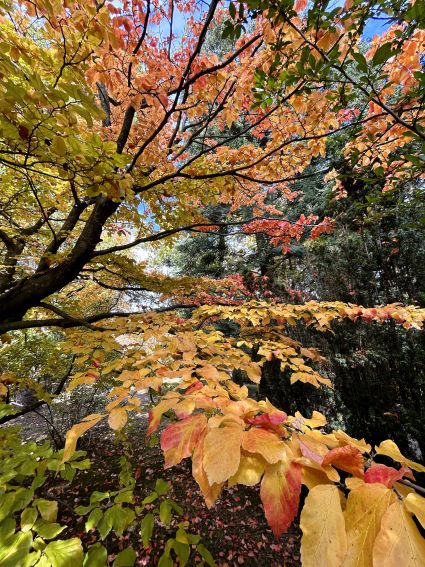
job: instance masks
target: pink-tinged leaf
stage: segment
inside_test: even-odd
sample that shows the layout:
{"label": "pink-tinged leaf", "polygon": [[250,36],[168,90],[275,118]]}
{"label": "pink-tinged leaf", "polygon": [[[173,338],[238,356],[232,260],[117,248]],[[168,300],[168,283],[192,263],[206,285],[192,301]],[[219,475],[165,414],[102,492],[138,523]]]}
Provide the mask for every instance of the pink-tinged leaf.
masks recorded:
{"label": "pink-tinged leaf", "polygon": [[301,468],[298,464],[284,460],[276,464],[267,466],[261,483],[260,494],[267,520],[275,536],[278,537],[288,529],[298,512],[299,500],[301,485]]}
{"label": "pink-tinged leaf", "polygon": [[404,465],[398,470],[392,467],[389,467],[383,464],[374,464],[365,472],[364,479],[365,483],[379,483],[384,485],[388,488],[392,488],[393,485],[404,476],[411,476],[411,470]]}
{"label": "pink-tinged leaf", "polygon": [[323,456],[316,452],[308,445],[301,439],[299,439],[299,447],[301,452],[303,456],[309,459],[314,462],[316,462],[320,464],[322,464]]}
{"label": "pink-tinged leaf", "polygon": [[345,446],[332,449],[325,455],[321,464],[324,466],[331,465],[337,468],[350,473],[357,477],[363,478],[364,474],[364,459],[359,449],[351,445],[345,445]]}
{"label": "pink-tinged leaf", "polygon": [[190,457],[201,437],[206,426],[207,422],[206,418],[204,414],[198,414],[186,418],[173,424],[168,426],[163,432],[161,436],[161,449],[163,450],[165,459],[165,469],[177,464],[185,458]]}

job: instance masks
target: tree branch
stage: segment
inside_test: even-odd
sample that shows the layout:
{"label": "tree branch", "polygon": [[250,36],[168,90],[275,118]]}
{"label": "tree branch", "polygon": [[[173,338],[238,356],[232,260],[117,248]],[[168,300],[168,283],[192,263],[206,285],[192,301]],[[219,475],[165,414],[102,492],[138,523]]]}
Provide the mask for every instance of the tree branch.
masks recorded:
{"label": "tree branch", "polygon": [[[18,418],[31,412],[36,410],[46,404],[48,401],[42,400],[12,415],[7,415],[0,419],[0,425],[8,422]],[[77,355],[73,355],[70,367],[68,371],[65,375],[60,381],[53,393],[53,395],[57,396],[61,393],[64,386],[72,371],[73,366],[76,356]]]}

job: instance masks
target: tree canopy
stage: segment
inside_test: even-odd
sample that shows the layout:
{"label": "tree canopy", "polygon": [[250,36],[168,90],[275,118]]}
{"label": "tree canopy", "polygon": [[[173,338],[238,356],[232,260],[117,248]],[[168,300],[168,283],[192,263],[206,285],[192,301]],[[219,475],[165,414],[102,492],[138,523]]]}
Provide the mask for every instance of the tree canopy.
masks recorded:
{"label": "tree canopy", "polygon": [[[191,457],[193,475],[208,506],[213,506],[225,486],[258,484],[267,522],[277,537],[287,530],[299,512],[302,485],[309,491],[300,513],[302,565],[365,565],[418,565],[425,561],[423,495],[412,471],[425,474],[425,466],[405,456],[411,450],[386,439],[374,446],[327,424],[326,416],[311,406],[311,418],[250,396],[245,380],[259,385],[270,362],[293,384],[332,389],[333,383],[322,352],[293,332],[303,326],[326,334],[346,321],[420,333],[425,320],[421,298],[374,254],[377,269],[360,266],[376,294],[369,292],[349,302],[357,290],[319,282],[313,272],[314,252],[333,238],[336,248],[327,276],[335,281],[347,226],[387,226],[382,221],[405,207],[407,222],[422,224],[423,180],[425,11],[421,2],[347,0],[342,7],[317,0],[251,0],[244,2],[157,0],[110,1],[4,0],[0,1],[0,178],[0,331],[1,335],[0,424],[50,402],[66,385],[68,393],[83,385],[108,391],[102,409],[86,416],[68,430],[61,451],[31,443],[21,447],[15,433],[2,428],[0,449],[6,464],[0,471],[0,500],[5,511],[0,517],[0,565],[107,565],[106,549],[99,541],[84,551],[78,536],[58,540],[57,502],[36,498],[49,470],[58,470],[67,481],[87,465],[76,445],[82,435],[103,421],[119,436],[133,414],[144,413],[140,392],[147,390],[156,398],[149,414],[148,435],[153,436],[161,425],[161,445],[167,469]],[[107,510],[93,491],[88,523],[104,540],[112,529],[120,535],[144,512],[120,493],[134,491],[134,482],[125,479]],[[213,564],[208,550],[181,527],[165,549],[161,565],[186,564],[191,544],[205,563]],[[283,285],[273,267],[297,253],[309,255],[310,283],[301,290]],[[155,270],[145,257],[149,246],[158,257],[181,241],[181,235],[196,235],[185,259],[180,257],[180,273],[167,272],[157,259]],[[10,394],[27,387],[36,391],[37,400],[23,411],[12,404]],[[234,256],[256,243],[256,272],[245,255],[227,262],[229,245]],[[142,520],[142,543],[147,548],[155,519],[150,511]],[[368,22],[382,21],[382,32],[367,43],[364,32]],[[32,340],[42,353],[20,359],[18,350],[29,348]],[[115,565],[133,565],[137,556],[131,548]],[[164,499],[158,512],[162,522],[175,508]],[[374,231],[355,237],[367,246],[376,242]],[[300,274],[300,261],[291,267],[294,282]],[[160,483],[151,502],[166,494]],[[397,243],[389,245],[389,256],[396,255]],[[367,220],[358,210],[373,208]],[[327,203],[317,188],[327,187]]]}

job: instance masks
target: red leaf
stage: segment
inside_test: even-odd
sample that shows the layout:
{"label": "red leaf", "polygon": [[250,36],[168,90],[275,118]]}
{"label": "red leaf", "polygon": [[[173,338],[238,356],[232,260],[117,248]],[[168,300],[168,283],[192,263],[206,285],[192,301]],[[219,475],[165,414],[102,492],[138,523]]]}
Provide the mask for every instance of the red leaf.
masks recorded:
{"label": "red leaf", "polygon": [[26,126],[22,125],[20,125],[18,129],[18,131],[20,138],[24,140],[28,140],[29,134],[29,130]]}
{"label": "red leaf", "polygon": [[383,464],[374,464],[366,471],[364,475],[364,479],[365,483],[380,483],[384,485],[388,488],[392,488],[392,487],[396,481],[400,480],[403,476],[411,474],[410,469],[404,465],[398,470],[392,467],[389,467]]}

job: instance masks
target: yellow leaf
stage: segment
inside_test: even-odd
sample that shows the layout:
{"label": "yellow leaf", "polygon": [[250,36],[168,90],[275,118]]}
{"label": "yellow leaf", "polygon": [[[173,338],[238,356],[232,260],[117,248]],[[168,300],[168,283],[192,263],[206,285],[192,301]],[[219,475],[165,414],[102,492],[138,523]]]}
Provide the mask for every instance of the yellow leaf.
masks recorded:
{"label": "yellow leaf", "polygon": [[253,365],[246,366],[243,368],[247,374],[248,378],[253,382],[257,384],[259,384],[261,379],[261,368],[256,364],[251,364]]}
{"label": "yellow leaf", "polygon": [[326,473],[318,468],[318,469],[312,467],[306,466],[302,466],[302,483],[310,490],[314,488],[315,486],[320,485],[332,484],[332,481],[328,479]]}
{"label": "yellow leaf", "polygon": [[242,448],[249,453],[259,453],[268,463],[273,464],[285,458],[286,457],[285,445],[275,434],[260,428],[252,428],[243,432],[242,443]]}
{"label": "yellow leaf", "polygon": [[214,428],[209,431],[205,438],[204,447],[203,466],[207,475],[210,484],[220,483],[227,480],[236,473],[239,467],[241,446],[243,430],[237,426],[223,426],[225,427]]}
{"label": "yellow leaf", "polygon": [[425,540],[421,535],[413,520],[400,501],[398,500],[390,506],[382,519],[381,529],[376,539],[373,551],[373,567],[423,567],[425,564]]}
{"label": "yellow leaf", "polygon": [[307,497],[301,514],[300,525],[303,534],[301,542],[301,555],[303,567],[340,567],[347,551],[347,538],[345,530],[344,516],[342,511],[339,490],[335,485],[318,485],[310,491]]}
{"label": "yellow leaf", "polygon": [[295,412],[295,417],[297,421],[301,421],[302,425],[305,425],[311,428],[317,428],[324,427],[327,422],[326,417],[318,411],[313,411],[312,417],[309,419],[302,416],[300,412]]}
{"label": "yellow leaf", "polygon": [[408,511],[415,515],[418,520],[425,529],[425,498],[416,493],[411,493],[403,500],[404,504]]}
{"label": "yellow leaf", "polygon": [[81,423],[75,425],[67,432],[65,445],[62,462],[61,464],[69,460],[72,456],[76,449],[76,445],[79,438],[87,431],[98,423],[104,416],[100,414],[91,414],[85,418]]}
{"label": "yellow leaf", "polygon": [[126,425],[128,417],[126,409],[122,407],[113,408],[108,418],[108,423],[111,428],[115,430],[120,430]]}
{"label": "yellow leaf", "polygon": [[403,456],[397,446],[393,441],[389,440],[384,440],[376,449],[376,453],[385,455],[419,472],[425,472],[425,466],[419,464]]}
{"label": "yellow leaf", "polygon": [[230,487],[236,484],[242,484],[248,486],[253,486],[259,483],[264,472],[265,464],[261,457],[255,457],[251,455],[241,455],[240,464],[237,473],[230,478],[227,485]]}
{"label": "yellow leaf", "polygon": [[359,449],[363,453],[369,453],[372,449],[370,444],[366,443],[364,439],[359,440],[351,437],[342,430],[338,430],[334,432],[334,436],[345,445],[347,443],[354,446]]}
{"label": "yellow leaf", "polygon": [[[372,553],[375,540],[381,526],[381,520],[390,505],[395,500],[395,495],[391,490],[380,484],[364,484],[350,492],[347,502],[347,506],[344,515],[347,533],[347,540],[348,548],[346,557],[343,563],[343,567],[372,567]],[[387,567],[385,562],[378,567]]]}

